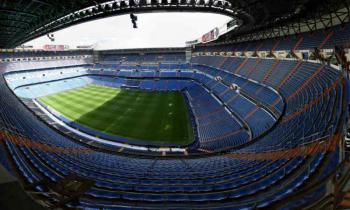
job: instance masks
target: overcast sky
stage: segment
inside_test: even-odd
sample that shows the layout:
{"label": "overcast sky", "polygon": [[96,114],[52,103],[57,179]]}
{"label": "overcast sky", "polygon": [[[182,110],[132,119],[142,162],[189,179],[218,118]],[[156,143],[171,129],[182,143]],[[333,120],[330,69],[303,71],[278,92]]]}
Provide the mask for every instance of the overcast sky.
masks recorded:
{"label": "overcast sky", "polygon": [[27,43],[29,45],[34,45],[35,48],[41,48],[46,44],[64,44],[74,48],[78,45],[87,45],[94,44],[96,49],[114,49],[137,48],[164,47],[184,47],[186,41],[194,40],[214,28],[222,26],[231,19],[226,16],[208,13],[180,13],[157,13],[137,14],[138,18],[138,29],[133,29],[129,15],[125,15],[102,19],[89,22],[74,26],[54,33],[55,37],[55,41],[51,42],[46,36],[38,38]]}

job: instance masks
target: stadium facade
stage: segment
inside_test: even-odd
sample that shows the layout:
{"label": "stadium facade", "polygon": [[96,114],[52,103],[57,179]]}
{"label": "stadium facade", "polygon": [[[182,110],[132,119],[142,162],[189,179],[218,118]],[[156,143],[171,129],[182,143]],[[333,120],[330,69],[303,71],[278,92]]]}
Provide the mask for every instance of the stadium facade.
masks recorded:
{"label": "stadium facade", "polygon": [[[348,133],[350,36],[350,11],[348,1],[236,1],[124,1],[116,2],[94,1],[33,1],[24,7],[25,2],[9,2],[0,4],[1,30],[0,47],[11,48],[44,34],[79,23],[99,18],[135,12],[147,12],[159,10],[213,12],[233,16],[240,26],[210,42],[197,44],[184,48],[138,49],[97,51],[93,50],[43,51],[3,49],[0,55],[0,105],[0,132],[1,194],[0,205],[6,209],[32,208],[95,209],[349,209],[349,159],[350,137]],[[159,118],[159,123],[145,131],[141,132],[150,118]],[[104,123],[111,119],[116,126],[108,131]],[[102,105],[93,110],[88,110],[99,101]],[[155,134],[149,137],[160,141],[146,141],[149,133]],[[189,141],[180,143],[175,139],[184,137]],[[168,126],[161,133],[158,124]],[[170,141],[175,134],[165,137],[170,133],[182,134]],[[179,111],[181,118],[170,116]],[[121,114],[110,117],[113,111]],[[91,125],[91,119],[100,121]],[[129,119],[121,119],[124,113]],[[115,104],[120,103],[117,111]],[[117,133],[109,132],[120,129]]]}

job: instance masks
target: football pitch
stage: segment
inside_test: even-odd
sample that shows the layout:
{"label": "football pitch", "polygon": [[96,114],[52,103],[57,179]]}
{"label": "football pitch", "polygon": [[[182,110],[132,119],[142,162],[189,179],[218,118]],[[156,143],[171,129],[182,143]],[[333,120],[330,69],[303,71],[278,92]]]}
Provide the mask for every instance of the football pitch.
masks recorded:
{"label": "football pitch", "polygon": [[134,139],[143,140],[160,144],[168,144],[185,145],[193,142],[193,133],[188,111],[183,95],[179,92],[158,92],[129,89],[124,89],[93,85],[88,85],[83,87],[77,88],[40,98],[38,99],[43,103],[54,109],[69,119],[77,123],[110,135],[114,135]]}

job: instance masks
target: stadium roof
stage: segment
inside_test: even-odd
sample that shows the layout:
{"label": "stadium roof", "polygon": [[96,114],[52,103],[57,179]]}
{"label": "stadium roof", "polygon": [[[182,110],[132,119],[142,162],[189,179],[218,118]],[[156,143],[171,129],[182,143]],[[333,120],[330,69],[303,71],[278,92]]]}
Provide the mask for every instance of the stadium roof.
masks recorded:
{"label": "stadium roof", "polygon": [[117,1],[95,0],[81,0],[77,1],[67,0],[28,0],[24,1],[20,0],[5,1],[0,1],[0,48],[9,48],[17,46],[32,39],[69,26],[99,18],[130,13],[140,13],[156,11],[180,11],[209,12],[223,14],[236,18],[242,21],[242,26],[240,31],[250,31],[273,25],[299,20],[303,18],[311,18],[316,15],[320,15],[338,9],[335,7],[344,7],[344,4],[338,4],[338,2],[349,2],[342,0],[280,0],[122,0]]}

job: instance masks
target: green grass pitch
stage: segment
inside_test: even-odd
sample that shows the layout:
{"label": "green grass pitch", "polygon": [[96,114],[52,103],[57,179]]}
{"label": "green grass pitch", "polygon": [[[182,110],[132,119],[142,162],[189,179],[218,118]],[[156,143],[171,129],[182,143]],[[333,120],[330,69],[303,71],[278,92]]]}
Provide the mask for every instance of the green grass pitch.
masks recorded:
{"label": "green grass pitch", "polygon": [[136,90],[131,90],[93,85],[89,85],[82,87],[39,98],[40,101],[54,109],[69,119],[75,122],[110,135],[115,135],[133,139],[144,140],[161,144],[168,144],[185,145],[193,142],[193,133],[189,118],[189,115],[183,95],[179,92],[159,92]]}

